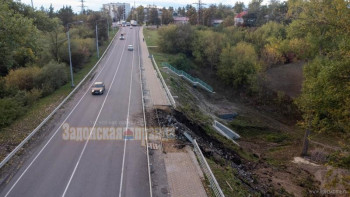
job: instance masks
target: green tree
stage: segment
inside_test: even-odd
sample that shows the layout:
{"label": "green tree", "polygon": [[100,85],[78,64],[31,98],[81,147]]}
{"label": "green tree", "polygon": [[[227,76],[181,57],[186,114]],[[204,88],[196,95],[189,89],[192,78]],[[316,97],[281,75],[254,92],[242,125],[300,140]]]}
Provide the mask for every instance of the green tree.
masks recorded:
{"label": "green tree", "polygon": [[185,54],[181,53],[177,54],[174,58],[171,58],[169,63],[173,66],[180,70],[182,70],[188,72],[191,68],[191,61],[187,58]]}
{"label": "green tree", "polygon": [[[332,0],[320,1],[314,0],[302,2],[294,0],[289,2],[294,15],[297,19],[290,24],[287,31],[289,39],[301,39],[310,45],[311,53],[315,58],[304,69],[304,80],[302,93],[297,103],[303,113],[304,121],[305,124],[311,124],[313,131],[326,132],[338,132],[349,133],[350,129],[349,124],[349,99],[350,53],[350,12],[348,6],[348,2],[341,0]],[[302,7],[296,7],[302,3]]]}
{"label": "green tree", "polygon": [[288,23],[290,22],[287,18],[288,7],[287,2],[281,2],[278,0],[271,0],[268,6],[268,20],[271,21],[275,21],[279,23]]}
{"label": "green tree", "polygon": [[194,25],[198,23],[197,16],[198,18],[197,13],[196,8],[195,8],[191,6],[191,7],[188,8],[186,14],[186,15],[189,19],[189,23],[192,25]]}
{"label": "green tree", "polygon": [[173,15],[172,11],[169,10],[165,8],[163,8],[162,11],[161,22],[166,25],[173,22],[174,21],[173,16]]}
{"label": "green tree", "polygon": [[192,53],[195,58],[196,62],[204,66],[209,66],[212,70],[216,69],[217,65],[218,65],[221,52],[222,49],[224,45],[224,38],[223,34],[209,30],[200,30],[202,31],[197,31],[192,45]]}
{"label": "green tree", "polygon": [[161,28],[160,28],[158,32],[159,34],[158,46],[159,45],[161,50],[165,52],[174,53],[183,53],[187,55],[187,56],[191,55],[191,45],[193,38],[193,30],[190,25],[169,25]]}
{"label": "green tree", "polygon": [[50,18],[54,18],[56,15],[55,11],[54,13],[54,9],[52,5],[51,3],[48,11],[48,13],[47,13]]}
{"label": "green tree", "polygon": [[[99,46],[100,45],[102,45],[102,42],[108,40],[108,25],[109,25],[111,24],[111,20],[108,16],[104,15],[101,12],[97,12],[93,11],[95,12],[90,12],[87,18],[87,23],[90,29],[94,32],[95,32],[96,26],[97,24]],[[97,34],[94,34],[94,38],[96,35]],[[107,22],[108,19],[108,23]]]}
{"label": "green tree", "polygon": [[233,26],[235,24],[234,17],[235,16],[227,16],[224,20],[222,24],[223,24],[224,28],[225,27]]}
{"label": "green tree", "polygon": [[252,27],[260,26],[267,22],[267,18],[266,17],[268,13],[268,10],[266,5],[261,5],[263,1],[264,0],[252,0],[250,4],[248,6],[248,14],[247,14],[243,16],[244,20],[244,24],[247,26]]}
{"label": "green tree", "polygon": [[160,25],[160,20],[158,14],[158,9],[156,8],[151,8],[149,11],[149,15],[148,22],[151,24],[156,25]]}
{"label": "green tree", "polygon": [[277,39],[282,40],[286,38],[286,32],[285,27],[281,24],[271,21],[267,23],[258,28],[254,31],[252,31],[247,35],[247,39],[255,45],[258,51],[260,51],[265,45],[269,43],[271,39]]}
{"label": "green tree", "polygon": [[136,9],[137,14],[137,18],[138,24],[143,24],[144,20],[145,20],[144,7],[142,6],[138,6]]}
{"label": "green tree", "polygon": [[[95,49],[95,40],[91,38],[82,39],[80,38],[74,38],[72,39],[71,40],[71,54],[73,67],[75,71],[81,69],[91,55],[92,53]],[[66,41],[63,46],[60,48],[59,53],[60,59],[68,65],[70,63],[68,54],[67,50],[68,46]]]}
{"label": "green tree", "polygon": [[179,7],[177,11],[179,16],[186,16],[186,9],[183,7]]}
{"label": "green tree", "polygon": [[245,6],[243,2],[236,2],[233,8],[235,13],[237,13],[237,14],[242,12],[244,10]]}
{"label": "green tree", "polygon": [[0,26],[0,66],[0,76],[6,75],[10,69],[21,67],[28,63],[35,61],[37,51],[40,49],[36,42],[38,38],[39,34],[38,30],[33,24],[33,20],[27,18],[17,13],[13,10],[9,8],[8,4],[4,3],[0,3],[0,17],[1,21]]}
{"label": "green tree", "polygon": [[303,84],[302,95],[298,98],[297,103],[304,115],[303,116],[306,124],[310,123],[314,131],[331,133],[329,132],[349,133],[350,129],[350,91],[349,86],[350,66],[350,58],[349,56],[340,60],[332,60],[328,58],[318,57],[304,67],[304,74],[305,80]]}
{"label": "green tree", "polygon": [[234,47],[227,45],[222,51],[220,58],[220,62],[217,73],[219,77],[221,77],[223,81],[227,84],[237,88],[247,85],[250,86],[254,85],[256,77],[257,72],[259,72],[260,68],[258,62],[258,57],[255,51],[254,46],[245,42],[240,42]]}
{"label": "green tree", "polygon": [[203,18],[199,20],[203,20],[203,23],[199,23],[202,24],[209,27],[212,26],[212,22],[215,17],[216,19],[215,14],[217,10],[217,7],[214,5],[210,5],[209,8],[203,10],[205,11],[202,12],[202,16]]}
{"label": "green tree", "polygon": [[[315,50],[315,54],[327,54],[332,53],[340,49],[340,43],[347,42],[350,35],[350,13],[347,2],[343,0],[336,0],[332,1],[330,0],[322,1],[312,0],[308,2],[303,4],[299,11],[298,19],[293,21],[289,26],[287,30],[288,36],[290,38],[305,38],[310,44],[312,49]],[[291,7],[290,9],[296,9]]]}
{"label": "green tree", "polygon": [[74,21],[74,17],[75,15],[71,7],[72,6],[63,6],[57,13],[57,17],[60,18],[63,23],[64,27],[65,26],[69,23],[73,22]]}

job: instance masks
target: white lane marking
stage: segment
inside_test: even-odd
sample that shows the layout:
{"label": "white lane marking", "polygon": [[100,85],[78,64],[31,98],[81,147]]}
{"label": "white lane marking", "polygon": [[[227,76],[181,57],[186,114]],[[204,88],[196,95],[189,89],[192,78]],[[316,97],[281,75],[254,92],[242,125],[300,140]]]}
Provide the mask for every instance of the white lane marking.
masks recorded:
{"label": "white lane marking", "polygon": [[146,146],[147,162],[147,166],[149,182],[150,197],[152,197],[153,196],[152,191],[152,187],[150,169],[149,153],[148,146],[148,138],[147,125],[145,113],[145,108],[143,92],[142,76],[141,59],[141,46],[140,35],[140,31],[139,29],[138,35],[139,45],[138,49],[139,55],[139,69],[140,75],[139,73],[140,79],[140,80],[141,98],[142,104],[144,124],[144,131],[146,132],[145,134]]}
{"label": "white lane marking", "polygon": [[[56,135],[61,128],[62,126],[74,111],[86,95],[90,90],[90,87],[95,81],[102,72],[106,66],[104,66],[108,64],[107,63],[112,55],[110,52],[106,62],[95,78],[92,82],[91,85],[87,86],[89,87],[82,97],[80,99],[78,102],[62,123],[50,138],[48,141],[39,152],[36,156],[30,163],[20,176],[12,186],[6,194],[5,197],[7,197],[13,189],[32,165],[41,154],[43,151],[51,141]],[[114,50],[117,44],[117,43],[113,46],[113,50],[110,51],[112,51]],[[118,41],[119,40],[115,41],[118,42]]]}
{"label": "white lane marking", "polygon": [[[130,77],[130,84],[128,106],[127,116],[126,125],[126,132],[127,132],[129,124],[130,105],[131,101],[132,82],[132,77],[134,65],[134,50],[133,50],[132,67]],[[124,148],[123,153],[122,168],[120,182],[119,197],[123,196],[122,195],[122,190],[124,170],[125,160],[125,156],[126,146],[127,138],[124,137]],[[135,41],[134,39],[133,45],[135,45]]]}
{"label": "white lane marking", "polygon": [[[84,153],[91,136],[92,133],[95,127],[99,117],[101,113],[107,99],[109,95],[110,91],[108,91],[106,96],[104,100],[97,116],[94,123],[92,128],[89,134],[89,136],[86,142],[85,143],[83,148],[80,154],[77,162],[75,166],[68,182],[62,195],[62,197],[64,197],[65,196],[67,191],[74,176],[78,166],[79,166],[80,161]],[[125,41],[121,57],[119,61],[117,69],[114,74],[111,84],[109,89],[112,89],[113,84],[117,73],[118,73],[120,66],[122,58],[123,60],[123,56],[125,49],[126,43]]]}

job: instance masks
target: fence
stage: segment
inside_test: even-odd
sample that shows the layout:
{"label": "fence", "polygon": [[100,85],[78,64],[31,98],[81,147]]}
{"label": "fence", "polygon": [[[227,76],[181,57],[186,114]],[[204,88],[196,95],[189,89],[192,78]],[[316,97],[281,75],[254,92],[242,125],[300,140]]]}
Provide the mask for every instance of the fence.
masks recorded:
{"label": "fence", "polygon": [[209,85],[203,81],[198,78],[193,77],[184,71],[176,69],[176,68],[172,66],[168,63],[167,62],[163,62],[162,65],[163,67],[167,68],[179,76],[182,77],[187,80],[191,83],[196,86],[198,85],[204,89],[212,93],[214,93],[213,88]]}
{"label": "fence", "polygon": [[198,158],[199,162],[199,163],[209,181],[212,189],[213,190],[216,197],[224,197],[224,195],[218,183],[209,166],[198,145],[195,139],[193,140],[194,150]]}
{"label": "fence", "polygon": [[207,178],[214,193],[216,197],[223,197],[225,196],[222,191],[214,175],[211,170],[210,166],[208,164],[197,143],[195,139],[193,139],[190,135],[185,132],[184,134],[188,140],[192,143],[194,147],[194,151],[196,154],[199,161],[199,163],[204,173]]}
{"label": "fence", "polygon": [[176,104],[174,99],[164,80],[162,75],[155,60],[154,59],[153,55],[151,55],[151,59],[160,79],[164,89],[165,89],[167,96],[170,102],[174,109],[175,107],[176,109]]}
{"label": "fence", "polygon": [[235,139],[239,139],[240,137],[241,136],[224,125],[219,122],[215,120],[214,119],[213,127],[221,134],[232,141],[235,144],[239,146],[239,144],[238,143],[233,140]]}

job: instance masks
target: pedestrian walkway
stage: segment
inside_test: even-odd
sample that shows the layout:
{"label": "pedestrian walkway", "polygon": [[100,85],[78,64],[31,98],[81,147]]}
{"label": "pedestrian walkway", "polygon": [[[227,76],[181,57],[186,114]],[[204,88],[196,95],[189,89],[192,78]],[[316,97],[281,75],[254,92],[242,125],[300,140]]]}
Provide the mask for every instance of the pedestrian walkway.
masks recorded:
{"label": "pedestrian walkway", "polygon": [[203,175],[200,169],[199,165],[193,152],[194,151],[186,150],[186,152],[173,152],[167,153],[164,160],[165,162],[166,170],[168,179],[168,183],[170,187],[170,192],[171,196],[192,197],[192,196],[201,197],[206,197],[207,195],[203,186],[201,179],[204,179]]}
{"label": "pedestrian walkway", "polygon": [[169,100],[163,87],[155,69],[154,68],[151,60],[149,56],[150,56],[146,43],[143,38],[143,27],[141,27],[139,37],[140,35],[140,42],[142,59],[142,63],[144,70],[143,72],[144,78],[145,87],[144,87],[146,91],[149,91],[150,95],[150,103],[156,108],[164,106],[169,106],[171,105]]}

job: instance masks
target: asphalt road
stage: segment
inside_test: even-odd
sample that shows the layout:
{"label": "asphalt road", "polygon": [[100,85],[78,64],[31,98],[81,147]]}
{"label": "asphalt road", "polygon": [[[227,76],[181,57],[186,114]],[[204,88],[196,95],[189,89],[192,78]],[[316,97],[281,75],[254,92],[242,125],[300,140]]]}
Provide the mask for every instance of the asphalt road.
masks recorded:
{"label": "asphalt road", "polygon": [[[96,128],[122,127],[123,131],[129,128],[144,126],[142,110],[140,75],[140,52],[139,48],[140,42],[138,34],[139,28],[124,27],[120,32],[126,33],[125,40],[115,39],[98,68],[94,77],[85,88],[81,97],[72,101],[74,107],[70,109],[68,115],[63,117],[51,133],[38,147],[29,159],[25,161],[16,174],[0,192],[0,196],[11,196],[18,197],[27,196],[31,197],[50,196],[96,196],[100,197],[105,196],[150,196],[150,189],[148,177],[146,147],[141,144],[141,140],[128,140],[124,139],[114,140],[94,140],[89,130],[88,140],[77,141],[64,139],[63,123],[68,123],[70,127],[87,127]],[[102,95],[91,95],[90,87],[94,81],[103,81],[106,86],[106,92]],[[134,45],[134,51],[127,51],[128,44]]]}

